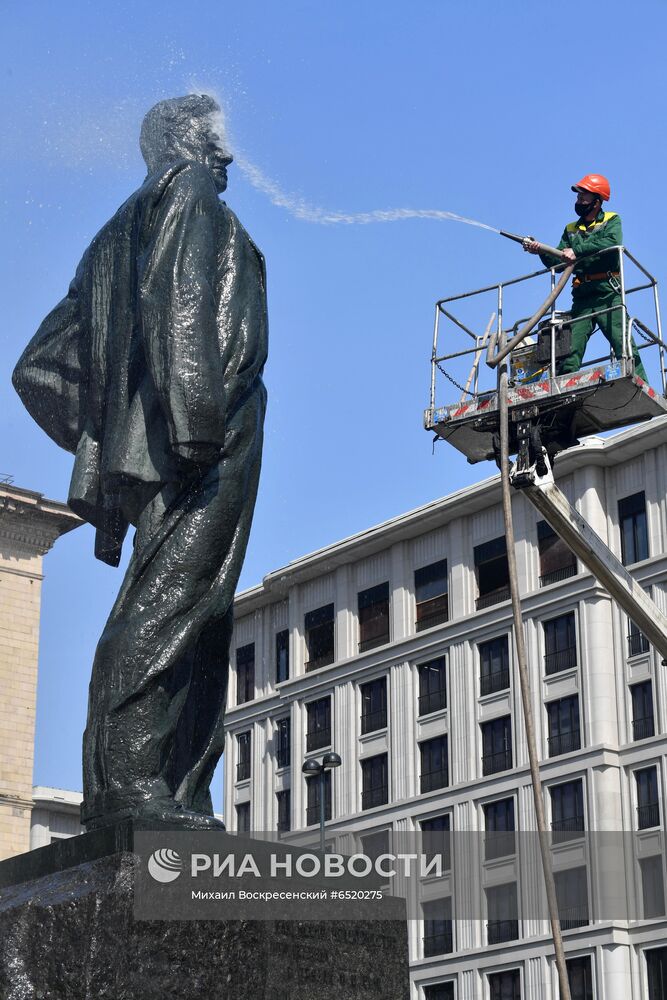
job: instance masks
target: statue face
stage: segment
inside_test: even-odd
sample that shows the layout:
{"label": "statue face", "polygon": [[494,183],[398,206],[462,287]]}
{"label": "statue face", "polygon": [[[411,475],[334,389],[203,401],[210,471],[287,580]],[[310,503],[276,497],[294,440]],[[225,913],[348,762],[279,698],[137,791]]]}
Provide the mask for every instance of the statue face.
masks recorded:
{"label": "statue face", "polygon": [[221,137],[224,127],[221,114],[216,112],[203,120],[200,135],[201,144],[200,149],[201,162],[208,168],[213,176],[218,193],[222,193],[227,188],[227,167],[233,160],[232,155],[226,150],[224,141]]}

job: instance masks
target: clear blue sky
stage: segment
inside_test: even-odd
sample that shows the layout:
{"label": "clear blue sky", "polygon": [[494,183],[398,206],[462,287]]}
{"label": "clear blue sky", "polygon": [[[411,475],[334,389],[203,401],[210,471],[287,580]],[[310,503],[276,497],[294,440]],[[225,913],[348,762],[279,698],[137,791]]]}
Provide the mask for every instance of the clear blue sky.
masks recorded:
{"label": "clear blue sky", "polygon": [[[67,494],[71,462],[31,421],[9,384],[14,362],[45,314],[63,296],[88,241],[144,177],[137,139],[142,115],[157,99],[211,87],[224,97],[235,145],[285,190],[326,209],[353,212],[399,207],[444,209],[555,243],[572,213],[571,183],[590,170],[606,173],[613,183],[612,207],[623,215],[626,243],[664,280],[664,45],[667,11],[664,2],[605,3],[597,16],[571,4],[427,0],[416,3],[217,2],[19,2],[4,0],[3,9],[1,130],[3,245],[0,385],[3,431],[0,471],[12,474],[17,484],[62,500]],[[270,395],[263,475],[242,587],[291,559],[493,473],[491,466],[473,466],[443,445],[432,458],[430,438],[420,426],[427,398],[433,301],[446,294],[523,272],[527,260],[518,248],[491,233],[457,224],[418,220],[376,225],[328,227],[300,221],[270,202],[232,165],[227,200],[265,253],[268,265],[271,353],[265,376]],[[61,540],[45,560],[35,782],[80,789],[80,746],[92,653],[122,576],[92,558],[92,531],[86,527]]]}

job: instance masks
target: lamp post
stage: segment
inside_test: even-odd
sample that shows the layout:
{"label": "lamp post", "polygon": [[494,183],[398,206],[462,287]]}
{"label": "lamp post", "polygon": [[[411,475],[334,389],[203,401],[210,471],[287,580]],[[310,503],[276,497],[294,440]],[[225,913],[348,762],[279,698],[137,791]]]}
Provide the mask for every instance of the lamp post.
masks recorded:
{"label": "lamp post", "polygon": [[302,766],[302,772],[308,777],[319,777],[320,833],[320,848],[322,853],[325,853],[325,776],[327,771],[340,766],[342,762],[340,756],[336,753],[330,751],[324,755],[321,761],[311,758],[307,759]]}

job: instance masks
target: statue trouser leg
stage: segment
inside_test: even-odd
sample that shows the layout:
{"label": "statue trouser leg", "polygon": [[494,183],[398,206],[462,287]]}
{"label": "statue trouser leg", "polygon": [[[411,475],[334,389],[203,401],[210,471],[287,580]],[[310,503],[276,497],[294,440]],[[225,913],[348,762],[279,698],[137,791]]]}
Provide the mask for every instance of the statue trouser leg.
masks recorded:
{"label": "statue trouser leg", "polygon": [[133,554],[123,584],[97,648],[90,685],[88,721],[84,738],[84,800],[81,817],[90,829],[130,815],[145,815],[177,805],[197,811],[210,811],[209,783],[222,749],[233,597],[245,552],[257,489],[264,396],[258,392],[234,419],[228,430],[228,442],[219,463],[186,487],[168,486],[145,508],[137,524]]}

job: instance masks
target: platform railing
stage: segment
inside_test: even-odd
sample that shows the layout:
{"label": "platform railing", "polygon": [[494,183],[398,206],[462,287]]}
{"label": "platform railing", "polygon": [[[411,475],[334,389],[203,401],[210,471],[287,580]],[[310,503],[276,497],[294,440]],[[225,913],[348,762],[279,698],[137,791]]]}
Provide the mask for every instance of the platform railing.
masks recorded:
{"label": "platform railing", "polygon": [[[439,370],[461,394],[461,402],[467,398],[477,401],[480,396],[493,391],[496,382],[494,376],[488,389],[480,389],[480,363],[489,346],[498,341],[504,334],[509,339],[523,320],[519,320],[509,327],[503,327],[503,316],[506,290],[549,274],[552,291],[564,266],[560,264],[554,267],[540,269],[508,280],[441,299],[436,302],[431,359],[430,412],[434,414],[436,407],[436,388]],[[592,312],[589,317],[594,320],[611,312],[620,311],[622,320],[623,356],[614,360],[632,364],[632,351],[631,346],[633,331],[637,332],[644,342],[636,345],[640,352],[652,347],[658,348],[661,385],[663,394],[667,397],[667,369],[665,364],[667,344],[663,341],[657,280],[624,245],[617,245],[591,255],[590,259],[618,250],[619,268],[618,276],[620,304]],[[484,335],[476,331],[453,312],[457,303],[492,293],[495,300],[495,327]],[[569,316],[561,319],[555,301],[547,314],[551,335],[551,358],[548,368],[551,380],[557,376],[556,348],[556,330],[571,323]],[[653,307],[652,327],[629,310],[628,298],[646,289],[652,291]],[[472,367],[466,384],[451,376],[443,367],[444,363],[467,357],[472,358]],[[449,330],[454,326],[456,335],[465,334],[471,342],[470,346],[450,351],[442,350],[444,319]],[[646,280],[628,287],[626,261],[631,262]],[[610,355],[585,361],[585,368],[610,361]],[[454,333],[448,333],[449,343]]]}

